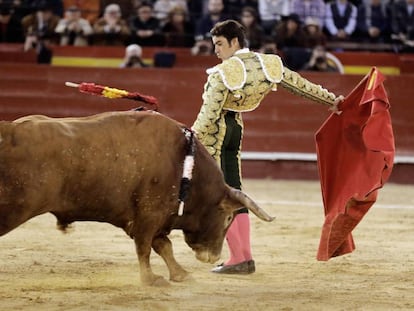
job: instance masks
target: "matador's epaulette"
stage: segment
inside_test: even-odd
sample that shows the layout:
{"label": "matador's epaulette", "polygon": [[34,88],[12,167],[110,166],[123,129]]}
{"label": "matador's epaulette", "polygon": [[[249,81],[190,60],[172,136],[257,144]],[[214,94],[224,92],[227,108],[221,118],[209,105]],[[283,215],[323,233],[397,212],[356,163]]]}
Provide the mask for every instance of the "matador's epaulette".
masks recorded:
{"label": "matador's epaulette", "polygon": [[232,91],[240,89],[243,87],[246,81],[246,69],[243,63],[239,58],[235,57],[231,57],[222,63],[213,67],[207,70],[207,74],[212,74],[218,71],[220,75],[223,82],[228,89]]}
{"label": "matador's epaulette", "polygon": [[284,68],[281,58],[277,55],[269,54],[265,54],[255,53],[260,62],[262,68],[267,80],[273,83],[280,83],[283,78]]}
{"label": "matador's epaulette", "polygon": [[[238,55],[235,55],[222,63],[214,67],[207,70],[208,75],[219,71],[224,84],[231,91],[239,90],[243,88],[246,82],[247,76],[246,69],[246,65]],[[283,77],[283,64],[279,56],[275,55],[268,55],[264,54],[254,53],[260,62],[262,68],[264,73],[267,80],[273,83],[280,83]]]}

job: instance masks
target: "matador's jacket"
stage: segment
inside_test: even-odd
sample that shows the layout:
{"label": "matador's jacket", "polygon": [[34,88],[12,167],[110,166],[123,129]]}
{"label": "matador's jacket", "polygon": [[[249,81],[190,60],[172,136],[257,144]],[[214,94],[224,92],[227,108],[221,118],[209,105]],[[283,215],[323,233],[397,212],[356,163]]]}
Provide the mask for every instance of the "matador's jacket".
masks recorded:
{"label": "matador's jacket", "polygon": [[276,91],[278,83],[292,92],[321,103],[334,103],[336,96],[319,85],[314,84],[303,78],[299,74],[284,67],[279,56],[252,52],[247,49],[240,49],[233,56],[214,67],[207,70],[208,78],[204,88],[202,107],[192,128],[196,133],[198,138],[220,166],[221,149],[226,131],[225,114],[229,111],[236,111],[236,121],[243,128],[241,112],[251,111],[257,108],[262,100],[271,90]]}

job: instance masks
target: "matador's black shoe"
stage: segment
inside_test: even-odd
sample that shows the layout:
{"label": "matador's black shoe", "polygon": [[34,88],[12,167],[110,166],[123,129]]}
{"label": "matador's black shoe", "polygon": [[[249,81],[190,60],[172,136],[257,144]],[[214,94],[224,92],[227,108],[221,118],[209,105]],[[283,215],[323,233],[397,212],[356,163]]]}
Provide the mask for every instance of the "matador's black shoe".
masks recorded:
{"label": "matador's black shoe", "polygon": [[250,274],[255,272],[255,265],[254,260],[248,260],[250,261],[245,261],[237,264],[231,265],[226,265],[222,264],[212,269],[211,272],[215,273],[228,274]]}

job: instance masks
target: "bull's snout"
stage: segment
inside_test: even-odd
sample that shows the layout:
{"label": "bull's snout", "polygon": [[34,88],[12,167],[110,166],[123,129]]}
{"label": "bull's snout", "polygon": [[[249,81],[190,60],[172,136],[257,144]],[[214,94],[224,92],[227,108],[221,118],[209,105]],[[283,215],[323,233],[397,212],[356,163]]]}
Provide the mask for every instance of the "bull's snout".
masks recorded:
{"label": "bull's snout", "polygon": [[195,255],[198,260],[205,263],[214,263],[220,259],[220,255],[212,254],[211,252],[204,250],[202,251],[196,251],[196,253]]}

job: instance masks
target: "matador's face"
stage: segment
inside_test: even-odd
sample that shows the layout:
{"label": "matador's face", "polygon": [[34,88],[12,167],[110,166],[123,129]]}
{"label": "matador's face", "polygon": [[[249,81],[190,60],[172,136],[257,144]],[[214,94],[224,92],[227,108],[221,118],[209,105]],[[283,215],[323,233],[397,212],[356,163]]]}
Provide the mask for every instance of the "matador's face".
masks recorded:
{"label": "matador's face", "polygon": [[240,46],[237,38],[233,38],[230,42],[223,36],[214,36],[213,35],[212,40],[214,47],[214,51],[218,58],[222,59],[220,60],[225,60],[229,58],[234,55],[235,52],[240,49]]}

